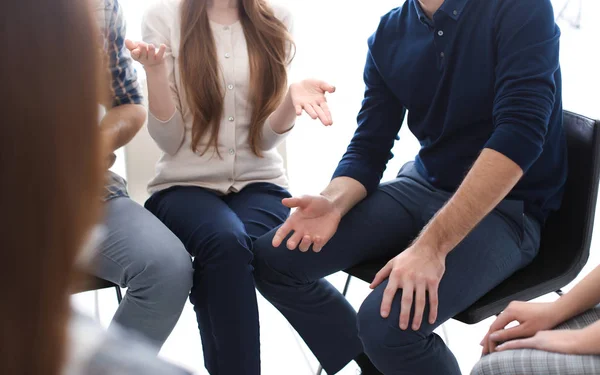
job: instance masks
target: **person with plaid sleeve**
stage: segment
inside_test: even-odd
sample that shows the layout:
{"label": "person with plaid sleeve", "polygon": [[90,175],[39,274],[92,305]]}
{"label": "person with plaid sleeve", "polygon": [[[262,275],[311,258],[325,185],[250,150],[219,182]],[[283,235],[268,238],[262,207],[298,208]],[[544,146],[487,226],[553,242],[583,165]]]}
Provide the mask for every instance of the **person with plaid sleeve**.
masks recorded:
{"label": "person with plaid sleeve", "polygon": [[[114,317],[113,323],[141,334],[159,349],[166,340],[178,320],[188,296],[192,282],[192,266],[191,259],[180,240],[153,215],[128,197],[125,179],[112,172],[108,171],[105,196],[106,208],[105,226],[107,235],[93,261],[93,272],[96,276],[127,288],[127,292]],[[108,168],[114,164],[115,158],[114,151],[130,142],[143,125],[146,118],[146,111],[142,104],[143,99],[130,53],[124,45],[126,30],[122,9],[117,0],[94,0],[94,10],[102,37],[101,41],[104,48],[105,62],[110,72],[112,100],[100,122],[101,128],[112,150],[107,159]]]}
{"label": "person with plaid sleeve", "polygon": [[[597,267],[570,291],[552,303],[535,303],[513,302],[497,318],[482,341],[484,357],[478,362],[473,370],[471,375],[553,375],[566,374],[589,375],[597,374],[600,369],[600,301],[600,267]],[[510,322],[520,322],[517,326],[506,328]]]}

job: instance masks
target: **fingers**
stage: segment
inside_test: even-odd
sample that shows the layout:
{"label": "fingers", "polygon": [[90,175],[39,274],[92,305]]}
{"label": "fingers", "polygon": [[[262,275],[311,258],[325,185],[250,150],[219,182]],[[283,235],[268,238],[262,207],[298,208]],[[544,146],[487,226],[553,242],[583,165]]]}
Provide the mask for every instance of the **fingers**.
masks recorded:
{"label": "fingers", "polygon": [[159,61],[160,61],[163,59],[166,52],[166,48],[167,48],[165,44],[161,44],[159,48],[158,52],[156,56],[156,60]]}
{"label": "fingers", "polygon": [[407,330],[410,318],[410,314],[413,303],[414,295],[414,288],[413,284],[409,283],[403,283],[402,288],[403,290],[401,304],[400,320],[399,325],[402,330]]}
{"label": "fingers", "polygon": [[137,50],[139,50],[139,58],[141,61],[139,62],[146,62],[148,59],[148,53],[149,47],[147,44],[143,43],[139,43]]}
{"label": "fingers", "polygon": [[149,44],[148,47],[147,52],[148,50],[148,58],[150,61],[154,61],[155,59],[156,53],[156,49],[154,45],[153,44]]}
{"label": "fingers", "polygon": [[299,246],[300,251],[305,252],[307,252],[312,244],[312,239],[310,235],[304,235],[301,242]]}
{"label": "fingers", "polygon": [[426,302],[426,288],[425,284],[416,286],[415,295],[415,308],[413,320],[412,329],[416,331],[420,328],[422,321],[425,306]]}
{"label": "fingers", "polygon": [[326,243],[326,242],[322,237],[318,236],[316,237],[315,238],[313,244],[313,251],[317,253],[321,251]]}
{"label": "fingers", "polygon": [[390,280],[384,291],[381,305],[380,309],[380,313],[383,318],[387,318],[390,312],[392,303],[398,289],[398,286],[394,280]]}
{"label": "fingers", "polygon": [[518,349],[523,349],[527,348],[532,349],[538,349],[537,341],[534,337],[530,337],[532,338],[521,339],[509,341],[498,346],[496,348],[497,351],[502,351]]}
{"label": "fingers", "polygon": [[303,234],[299,232],[294,232],[294,233],[288,240],[286,245],[289,250],[295,250],[298,246],[303,238]]}
{"label": "fingers", "polygon": [[503,329],[510,323],[515,320],[515,316],[510,312],[506,310],[500,314],[490,327],[489,332],[492,333]]}
{"label": "fingers", "polygon": [[319,119],[322,123],[322,124],[326,126],[330,125],[330,121],[329,117],[324,111],[321,106],[317,105],[316,104],[313,108],[317,114]]}
{"label": "fingers", "polygon": [[330,93],[334,93],[336,90],[335,86],[329,84],[325,82],[322,82],[320,86],[323,91]]}
{"label": "fingers", "polygon": [[301,116],[302,112],[302,106],[300,105],[295,105],[295,109],[296,113],[297,116]]}
{"label": "fingers", "polygon": [[493,342],[500,343],[519,338],[523,337],[527,335],[525,331],[525,326],[521,325],[497,331],[491,333],[489,337]]}
{"label": "fingers", "polygon": [[325,102],[320,103],[320,107],[326,116],[328,121],[329,122],[325,123],[323,124],[327,126],[333,124],[332,116],[329,108],[327,102],[323,101]]}
{"label": "fingers", "polygon": [[483,346],[482,352],[482,356],[490,353],[489,350],[489,334],[486,334],[484,338],[480,344],[481,345]]}
{"label": "fingers", "polygon": [[289,208],[300,208],[304,207],[306,203],[303,198],[286,198],[282,200],[283,205]]}
{"label": "fingers", "polygon": [[313,120],[318,118],[318,115],[313,106],[309,104],[305,104],[303,108],[304,108],[304,110]]}
{"label": "fingers", "polygon": [[289,234],[292,230],[292,226],[289,220],[289,218],[276,232],[273,238],[272,242],[272,246],[276,248],[280,247],[283,241]]}
{"label": "fingers", "polygon": [[392,262],[390,261],[377,273],[374,279],[370,285],[370,289],[374,289],[381,284],[384,280],[388,278],[391,272],[392,268]]}
{"label": "fingers", "polygon": [[434,324],[437,319],[439,302],[438,293],[439,283],[431,283],[428,285],[429,303],[430,308],[429,313],[429,323]]}
{"label": "fingers", "polygon": [[126,39],[125,41],[125,45],[128,50],[132,51],[136,48],[137,48],[139,43],[133,41],[129,39]]}

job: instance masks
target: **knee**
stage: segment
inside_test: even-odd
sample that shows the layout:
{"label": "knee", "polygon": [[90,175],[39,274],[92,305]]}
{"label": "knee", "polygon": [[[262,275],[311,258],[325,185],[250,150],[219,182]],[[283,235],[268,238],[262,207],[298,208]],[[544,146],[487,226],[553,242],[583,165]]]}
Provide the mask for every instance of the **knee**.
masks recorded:
{"label": "knee", "polygon": [[272,246],[272,236],[264,236],[255,241],[253,248],[254,252],[254,273],[257,287],[262,293],[264,289],[269,289],[269,286],[284,284],[293,286],[303,285],[302,279],[292,272],[293,259],[293,252],[288,251],[283,245],[278,248]]}
{"label": "knee", "polygon": [[178,238],[172,235],[167,238],[163,238],[159,241],[145,244],[144,248],[141,252],[140,266],[141,270],[137,277],[142,280],[146,287],[163,290],[163,294],[169,295],[172,298],[178,298],[184,301],[186,300],[192,285],[193,275],[193,268],[191,258]]}
{"label": "knee", "polygon": [[230,267],[248,267],[252,265],[253,255],[251,251],[251,242],[248,236],[244,233],[231,230],[217,230],[203,240],[201,248],[196,250],[196,263],[204,267],[219,267],[223,266]]}
{"label": "knee", "polygon": [[493,374],[487,370],[494,367],[492,363],[494,355],[488,355],[479,360],[474,367],[471,372],[470,375],[490,375]]}
{"label": "knee", "polygon": [[373,297],[373,293],[371,293],[363,303],[360,308],[357,315],[357,322],[359,337],[363,344],[366,353],[371,357],[372,353],[377,352],[377,350],[384,342],[387,330],[390,329],[388,321],[380,315],[380,301]]}
{"label": "knee", "polygon": [[380,308],[382,299],[380,293],[372,292],[363,303],[358,313],[357,320],[359,337],[368,356],[376,363],[378,359],[393,347],[396,354],[402,348],[412,353],[416,348],[426,337],[424,333],[410,329],[404,330],[400,329],[399,324],[399,311],[393,308],[388,318],[381,317]]}

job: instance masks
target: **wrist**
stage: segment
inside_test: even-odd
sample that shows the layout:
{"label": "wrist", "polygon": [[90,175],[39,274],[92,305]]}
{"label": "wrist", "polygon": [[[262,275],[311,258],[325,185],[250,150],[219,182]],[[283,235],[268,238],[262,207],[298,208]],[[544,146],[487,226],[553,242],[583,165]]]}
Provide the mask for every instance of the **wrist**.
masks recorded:
{"label": "wrist", "polygon": [[151,76],[159,74],[163,74],[166,73],[166,65],[163,61],[162,63],[150,65],[143,65],[143,67],[147,75],[147,76]]}
{"label": "wrist", "polygon": [[565,299],[565,294],[555,301],[549,304],[549,315],[552,319],[555,326],[566,321],[575,316],[577,312],[573,310],[574,305]]}
{"label": "wrist", "polygon": [[571,351],[575,354],[584,355],[596,355],[600,354],[600,346],[597,339],[598,334],[596,324],[591,325],[581,329],[574,329],[569,331],[573,337],[570,341],[572,347]]}
{"label": "wrist", "polygon": [[440,237],[432,226],[428,226],[414,242],[413,246],[417,247],[434,255],[444,257],[450,252],[440,239]]}
{"label": "wrist", "polygon": [[345,214],[343,206],[341,203],[339,197],[337,200],[335,196],[331,194],[326,191],[325,191],[320,194],[320,196],[328,200],[332,206],[334,214],[341,220],[341,219],[344,215]]}

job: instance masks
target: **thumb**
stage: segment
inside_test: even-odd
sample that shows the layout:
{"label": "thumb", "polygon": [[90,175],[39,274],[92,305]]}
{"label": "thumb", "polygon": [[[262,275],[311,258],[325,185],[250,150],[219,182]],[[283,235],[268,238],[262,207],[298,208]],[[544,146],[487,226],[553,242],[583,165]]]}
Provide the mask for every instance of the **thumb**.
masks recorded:
{"label": "thumb", "polygon": [[381,284],[384,280],[388,278],[391,272],[392,268],[392,262],[390,261],[378,272],[369,287],[372,289],[374,289]]}
{"label": "thumb", "polygon": [[289,208],[303,208],[307,206],[309,202],[308,202],[306,198],[300,197],[302,198],[286,198],[282,200],[283,205]]}
{"label": "thumb", "polygon": [[130,50],[130,51],[138,47],[139,43],[133,41],[129,39],[126,39],[125,42],[126,47]]}
{"label": "thumb", "polygon": [[320,87],[323,91],[330,93],[334,93],[336,90],[335,86],[329,84],[325,82],[321,82]]}

